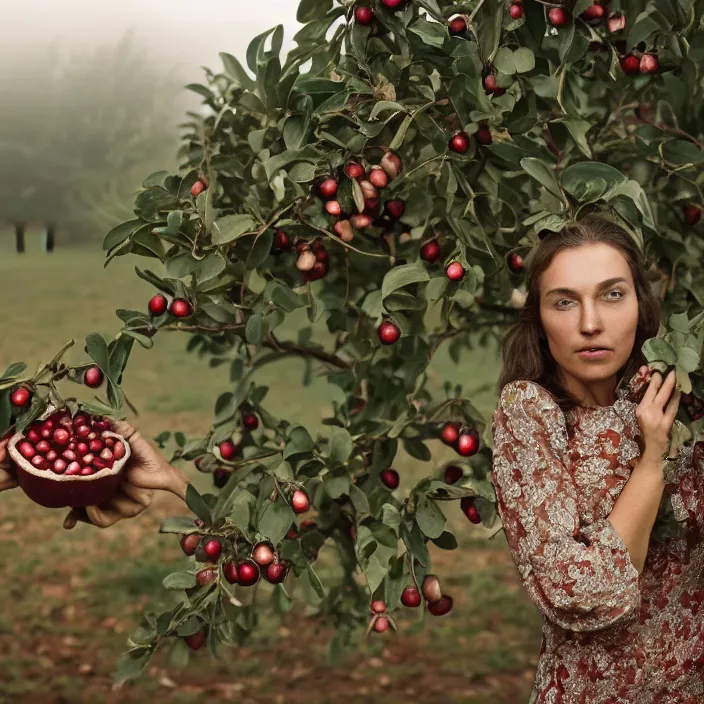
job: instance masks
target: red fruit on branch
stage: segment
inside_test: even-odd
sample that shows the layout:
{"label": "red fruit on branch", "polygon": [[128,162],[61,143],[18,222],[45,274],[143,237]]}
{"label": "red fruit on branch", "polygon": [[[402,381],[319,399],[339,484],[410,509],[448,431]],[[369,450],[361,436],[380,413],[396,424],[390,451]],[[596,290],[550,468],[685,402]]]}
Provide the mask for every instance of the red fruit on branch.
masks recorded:
{"label": "red fruit on branch", "polygon": [[684,209],[684,214],[685,220],[688,225],[692,226],[696,225],[699,221],[701,217],[701,212],[700,208],[695,205],[689,204]]}
{"label": "red fruit on branch", "polygon": [[599,20],[603,18],[605,14],[605,10],[603,6],[596,2],[590,6],[583,12],[582,17],[588,21]]}
{"label": "red fruit on branch", "polygon": [[32,397],[32,392],[29,386],[21,386],[14,390],[11,395],[11,404],[20,408],[29,405]]}
{"label": "red fruit on branch", "polygon": [[364,168],[358,163],[353,161],[350,161],[345,165],[344,170],[345,173],[348,177],[356,180],[362,178],[365,174]]}
{"label": "red fruit on branch", "polygon": [[459,454],[466,457],[474,454],[478,451],[479,445],[479,436],[475,429],[459,434],[459,436],[456,449]]}
{"label": "red fruit on branch", "polygon": [[400,336],[400,329],[392,321],[385,320],[380,325],[378,329],[378,337],[381,343],[385,345],[391,345],[397,342]]}
{"label": "red fruit on branch", "polygon": [[355,214],[350,217],[350,222],[353,227],[361,230],[371,226],[372,222],[372,218],[366,214]]}
{"label": "red fruit on branch", "polygon": [[371,604],[371,613],[381,614],[386,611],[386,605],[384,600],[374,600]]}
{"label": "red fruit on branch", "polygon": [[236,563],[232,561],[229,561],[223,564],[223,573],[227,581],[231,584],[235,584],[239,582],[238,576],[238,572]]}
{"label": "red fruit on branch", "polygon": [[274,562],[268,566],[264,574],[265,580],[272,584],[279,584],[284,581],[288,570],[288,563],[282,560],[283,561]]}
{"label": "red fruit on branch", "polygon": [[378,193],[377,188],[371,181],[367,179],[362,179],[359,183],[363,195],[366,200],[374,200],[378,198]]}
{"label": "red fruit on branch", "polygon": [[509,6],[509,14],[512,19],[521,19],[524,13],[523,8],[520,4],[514,3]]}
{"label": "red fruit on branch", "polygon": [[391,180],[395,179],[402,170],[402,161],[393,151],[389,150],[385,152],[379,164]]}
{"label": "red fruit on branch", "polygon": [[200,543],[201,536],[197,534],[189,534],[180,537],[180,544],[183,551],[186,555],[190,556],[194,555]]}
{"label": "red fruit on branch", "polygon": [[568,13],[565,9],[561,8],[551,8],[548,13],[548,21],[552,26],[557,28],[565,26],[569,22],[570,18]]}
{"label": "red fruit on branch", "polygon": [[420,250],[420,258],[431,264],[437,262],[441,254],[441,248],[439,244],[436,240],[431,240],[423,245]]}
{"label": "red fruit on branch", "polygon": [[461,498],[460,505],[461,510],[465,515],[473,524],[477,524],[481,523],[481,518],[478,510],[474,502],[474,497],[466,496]]}
{"label": "red fruit on branch", "polygon": [[311,270],[304,272],[304,278],[308,281],[315,281],[320,279],[324,277],[328,272],[328,266],[327,262],[323,261],[317,261],[317,259]]}
{"label": "red fruit on branch", "polygon": [[458,36],[464,34],[467,28],[466,22],[463,17],[459,16],[449,21],[449,30],[450,34],[454,36]]}
{"label": "red fruit on branch", "polygon": [[521,273],[524,269],[524,262],[522,257],[518,254],[514,252],[509,256],[508,260],[508,265],[510,270],[514,273]]}
{"label": "red fruit on branch", "polygon": [[345,242],[350,243],[354,238],[354,234],[351,223],[348,219],[340,220],[336,222],[333,228],[335,233]]}
{"label": "red fruit on branch", "polygon": [[342,208],[337,200],[331,200],[326,202],[325,209],[327,213],[336,217],[342,213]]}
{"label": "red fruit on branch", "polygon": [[465,154],[468,150],[470,145],[470,141],[468,136],[465,132],[461,131],[453,135],[449,141],[449,147],[451,151],[460,154]]}
{"label": "red fruit on branch", "polygon": [[483,79],[483,86],[486,94],[490,94],[494,93],[497,88],[496,77],[492,74],[487,74]]}
{"label": "red fruit on branch", "polygon": [[374,622],[374,628],[375,632],[379,633],[383,633],[389,630],[389,621],[387,617],[383,616],[378,616]]}
{"label": "red fruit on branch", "polygon": [[443,594],[440,599],[434,602],[428,604],[428,612],[435,616],[441,616],[447,614],[452,609],[453,603],[452,597]]}
{"label": "red fruit on branch", "polygon": [[211,583],[216,580],[217,576],[216,570],[212,568],[206,568],[199,571],[196,575],[196,581],[199,586],[205,586]]}
{"label": "red fruit on branch", "polygon": [[639,69],[640,63],[637,57],[632,54],[630,54],[621,58],[620,63],[622,69],[625,73],[630,75],[638,73]]}
{"label": "red fruit on branch", "polygon": [[292,245],[291,241],[289,237],[285,232],[280,229],[276,229],[274,234],[273,247],[274,250],[280,252],[289,251]]}
{"label": "red fruit on branch", "polygon": [[305,519],[300,522],[300,526],[301,530],[305,531],[312,530],[316,529],[317,525],[316,521],[313,519]]}
{"label": "red fruit on branch", "polygon": [[388,488],[394,491],[399,485],[400,478],[398,472],[395,470],[390,468],[385,470],[380,473],[380,479],[383,484]]}
{"label": "red fruit on branch", "polygon": [[432,603],[438,601],[442,596],[441,588],[439,580],[436,575],[429,574],[424,577],[421,588],[424,597],[427,601]]}
{"label": "red fruit on branch", "polygon": [[421,603],[421,595],[418,589],[414,586],[408,585],[410,586],[405,587],[401,595],[401,601],[404,606],[411,608],[417,608]]}
{"label": "red fruit on branch", "polygon": [[232,473],[229,469],[220,467],[215,470],[213,474],[213,483],[215,487],[220,489],[224,488],[228,481]]}
{"label": "red fruit on branch", "polygon": [[390,200],[385,203],[385,209],[388,214],[393,218],[398,219],[402,217],[404,213],[405,209],[405,203],[401,200]]}
{"label": "red fruit on branch", "polygon": [[372,166],[369,176],[369,181],[377,188],[383,188],[387,186],[389,180],[388,176],[384,170],[381,166]]}
{"label": "red fruit on branch", "polygon": [[257,583],[260,577],[260,570],[257,564],[252,560],[245,560],[237,566],[237,571],[238,581],[241,586],[251,586]]}
{"label": "red fruit on branch", "polygon": [[616,12],[611,14],[607,22],[607,28],[610,33],[615,33],[625,28],[626,24],[626,18],[624,14]]}
{"label": "red fruit on branch", "polygon": [[453,262],[446,268],[446,274],[449,279],[453,281],[459,281],[464,277],[465,271],[461,264],[458,262]]}
{"label": "red fruit on branch", "polygon": [[206,641],[206,635],[202,630],[196,633],[183,638],[191,650],[195,651],[201,649],[205,645]]}
{"label": "red fruit on branch", "polygon": [[296,262],[296,266],[299,271],[306,272],[311,271],[315,265],[317,258],[313,252],[309,249],[305,249],[299,253]]}
{"label": "red fruit on branch", "polygon": [[488,145],[492,144],[493,140],[492,135],[490,129],[486,127],[481,127],[476,133],[476,138],[479,143],[483,145]]}
{"label": "red fruit on branch", "polygon": [[227,461],[234,459],[237,453],[237,446],[230,440],[224,440],[219,446],[220,453],[223,459]]}
{"label": "red fruit on branch", "polygon": [[366,6],[358,6],[355,10],[355,19],[357,23],[363,26],[369,25],[373,20],[374,16],[374,12],[370,7]]}
{"label": "red fruit on branch", "polygon": [[168,305],[168,300],[164,295],[160,294],[156,294],[149,300],[148,307],[149,313],[153,316],[161,315],[166,312]]}
{"label": "red fruit on branch", "polygon": [[296,514],[300,514],[306,512],[310,506],[309,500],[307,495],[302,489],[295,489],[291,498],[291,504],[293,509]]}
{"label": "red fruit on branch", "polygon": [[658,60],[656,56],[652,54],[643,54],[640,59],[639,68],[641,74],[652,74],[657,72],[659,68],[659,64]]}
{"label": "red fruit on branch", "polygon": [[191,304],[187,299],[177,298],[172,301],[170,310],[174,317],[181,318],[185,318],[191,316],[193,312],[193,308]]}
{"label": "red fruit on branch", "polygon": [[444,473],[444,482],[451,485],[455,483],[460,480],[463,476],[463,470],[459,467],[455,465],[450,465],[445,468]]}
{"label": "red fruit on branch", "polygon": [[250,557],[261,567],[269,565],[275,560],[275,554],[272,545],[266,542],[261,542],[254,546]]}
{"label": "red fruit on branch", "polygon": [[318,189],[322,197],[326,199],[333,198],[336,194],[338,189],[338,185],[337,181],[333,178],[327,178],[320,183]]}
{"label": "red fruit on branch", "polygon": [[209,539],[205,544],[203,550],[205,554],[209,561],[216,563],[222,553],[222,545],[218,539]]}
{"label": "red fruit on branch", "polygon": [[205,191],[207,187],[206,183],[203,180],[199,179],[195,181],[190,190],[191,196],[195,198],[200,195],[204,191]]}
{"label": "red fruit on branch", "polygon": [[456,423],[448,422],[443,427],[441,433],[441,438],[444,443],[449,446],[454,446],[459,438],[459,428]]}
{"label": "red fruit on branch", "polygon": [[388,8],[394,10],[399,9],[407,0],[381,0],[383,5]]}
{"label": "red fruit on branch", "polygon": [[256,430],[259,425],[259,421],[256,415],[252,413],[245,413],[243,416],[243,424],[244,428],[250,431]]}
{"label": "red fruit on branch", "polygon": [[104,376],[102,371],[97,365],[93,365],[87,369],[84,375],[84,384],[91,388],[98,388],[102,384],[104,380]]}

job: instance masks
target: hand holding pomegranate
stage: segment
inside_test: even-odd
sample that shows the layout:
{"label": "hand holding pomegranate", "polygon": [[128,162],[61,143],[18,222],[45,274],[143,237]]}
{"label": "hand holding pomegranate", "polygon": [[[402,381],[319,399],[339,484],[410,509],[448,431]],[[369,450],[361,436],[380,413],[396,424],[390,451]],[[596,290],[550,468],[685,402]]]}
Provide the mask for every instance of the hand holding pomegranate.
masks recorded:
{"label": "hand holding pomegranate", "polygon": [[670,435],[678,408],[681,394],[680,390],[675,390],[676,376],[672,370],[663,381],[660,372],[653,372],[643,398],[636,410],[636,416],[641,430],[642,458],[655,462],[659,467],[670,445]]}
{"label": "hand holding pomegranate", "polygon": [[122,482],[116,495],[104,504],[72,509],[64,521],[64,528],[71,529],[80,521],[90,523],[101,528],[106,528],[121,520],[137,516],[150,506],[156,489],[165,490],[175,494],[185,501],[186,490],[189,482],[185,475],[178,469],[169,464],[163,456],[131,425],[124,421],[114,421],[112,424],[116,433],[122,435],[129,443],[132,455],[122,474]]}
{"label": "hand holding pomegranate", "polygon": [[0,491],[3,491],[17,487],[17,483],[11,471],[9,456],[7,450],[9,438],[0,441]]}

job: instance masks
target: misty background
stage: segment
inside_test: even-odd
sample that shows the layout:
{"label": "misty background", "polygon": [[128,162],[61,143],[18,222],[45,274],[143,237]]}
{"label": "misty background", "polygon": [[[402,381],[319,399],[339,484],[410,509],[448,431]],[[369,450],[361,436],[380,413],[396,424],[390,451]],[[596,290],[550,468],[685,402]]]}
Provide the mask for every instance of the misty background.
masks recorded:
{"label": "misty background", "polygon": [[218,52],[233,53],[246,68],[246,48],[253,37],[280,23],[284,25],[283,55],[294,46],[293,37],[301,26],[296,22],[297,0],[125,0],[102,2],[91,0],[0,0],[0,227],[3,234],[10,234],[19,224],[42,229],[51,221],[57,225],[59,242],[102,238],[112,226],[132,217],[132,196],[149,173],[163,169],[177,171],[181,129],[177,126],[187,119],[186,111],[199,111],[203,98],[184,88],[187,83],[207,83],[202,65],[217,73],[224,70]]}

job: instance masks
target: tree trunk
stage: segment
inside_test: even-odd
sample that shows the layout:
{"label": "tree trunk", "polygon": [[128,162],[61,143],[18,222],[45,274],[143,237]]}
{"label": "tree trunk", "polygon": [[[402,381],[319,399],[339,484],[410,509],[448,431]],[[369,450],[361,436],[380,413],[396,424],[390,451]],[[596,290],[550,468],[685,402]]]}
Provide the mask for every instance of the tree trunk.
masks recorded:
{"label": "tree trunk", "polygon": [[16,253],[25,253],[25,223],[15,223],[16,245]]}
{"label": "tree trunk", "polygon": [[46,249],[46,252],[53,252],[55,244],[55,240],[56,226],[54,223],[48,223],[47,228],[45,245]]}

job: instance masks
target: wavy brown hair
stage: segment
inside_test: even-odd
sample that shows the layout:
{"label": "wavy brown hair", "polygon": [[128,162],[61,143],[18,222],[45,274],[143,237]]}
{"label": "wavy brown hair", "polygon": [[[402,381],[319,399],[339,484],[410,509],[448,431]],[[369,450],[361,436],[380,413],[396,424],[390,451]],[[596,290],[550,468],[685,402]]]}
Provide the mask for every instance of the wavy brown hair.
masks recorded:
{"label": "wavy brown hair", "polygon": [[540,278],[558,252],[595,243],[604,243],[621,252],[627,260],[635,286],[639,307],[638,323],[633,349],[629,358],[617,373],[617,382],[627,379],[646,361],[641,351],[642,345],[647,339],[657,336],[660,324],[660,303],[648,284],[644,256],[638,245],[629,234],[615,223],[590,215],[565,227],[562,231],[549,234],[541,240],[535,251],[527,273],[527,298],[519,314],[519,319],[509,330],[502,342],[501,351],[503,367],[498,384],[499,394],[507,383],[516,380],[529,380],[539,384],[551,393],[562,410],[567,411],[579,405],[579,401],[560,382],[557,364],[551,354],[540,318]]}

